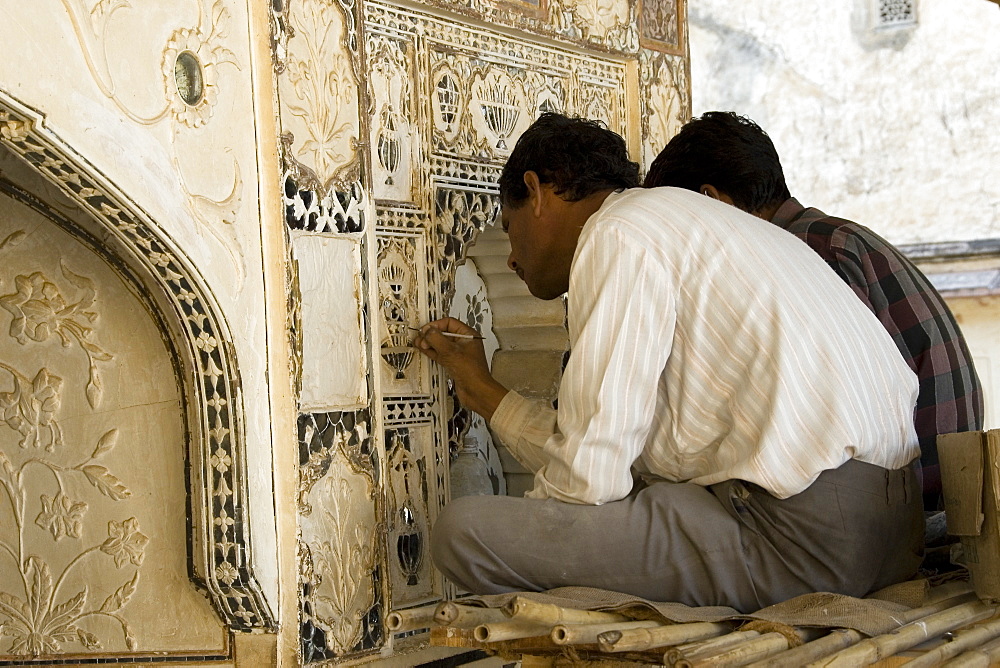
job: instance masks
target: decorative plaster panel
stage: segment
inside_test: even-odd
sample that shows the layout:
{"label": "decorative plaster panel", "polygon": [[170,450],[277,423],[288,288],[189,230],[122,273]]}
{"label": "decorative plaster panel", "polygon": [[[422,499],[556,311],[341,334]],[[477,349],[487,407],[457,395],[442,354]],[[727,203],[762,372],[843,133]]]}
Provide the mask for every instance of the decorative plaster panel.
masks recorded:
{"label": "decorative plaster panel", "polygon": [[686,58],[643,49],[640,54],[639,64],[640,86],[640,109],[642,129],[642,145],[641,165],[644,173],[662,149],[690,117],[690,88]]}
{"label": "decorative plaster panel", "polygon": [[105,247],[113,250],[145,283],[145,289],[157,295],[173,325],[179,351],[178,361],[186,368],[192,436],[191,469],[193,527],[195,551],[191,556],[195,573],[203,579],[219,612],[234,629],[271,628],[271,616],[253,572],[242,407],[242,388],[231,336],[209,290],[187,256],[139,209],[91,166],[69,150],[60,139],[43,128],[41,118],[17,102],[0,94],[0,143],[62,189],[86,214]]}
{"label": "decorative plaster panel", "polygon": [[429,552],[429,535],[432,522],[437,513],[436,495],[431,487],[436,482],[433,474],[435,437],[433,422],[388,429],[385,434],[386,460],[386,517],[386,550],[392,608],[405,607],[425,602],[442,595],[440,577],[432,565]]}
{"label": "decorative plaster panel", "polygon": [[302,348],[302,384],[300,407],[302,411],[319,411],[366,404],[368,395],[366,354],[363,347],[360,245],[356,239],[304,233],[295,233],[292,240],[293,250],[299,269],[298,280],[301,298]]}
{"label": "decorative plaster panel", "polygon": [[335,412],[301,416],[299,420],[300,465],[299,492],[301,619],[301,658],[306,663],[374,649],[383,641],[382,555],[378,529],[381,507],[380,462],[371,437],[369,411]]}
{"label": "decorative plaster panel", "polygon": [[424,262],[426,247],[423,235],[397,234],[379,235],[377,242],[377,276],[379,292],[379,354],[383,393],[391,395],[430,395],[429,362],[410,345],[415,329],[428,321],[427,284]]}
{"label": "decorative plaster panel", "polygon": [[639,0],[638,18],[639,22],[640,43],[643,47],[677,55],[686,55],[685,31],[686,25],[685,15],[686,9],[686,0]]}
{"label": "decorative plaster panel", "polygon": [[156,324],[126,284],[107,263],[41,214],[7,195],[0,195],[0,233],[3,270],[0,308],[9,321],[9,336],[0,337],[0,368],[4,377],[0,398],[6,435],[0,434],[0,484],[5,490],[3,513],[8,519],[0,543],[8,563],[0,572],[0,613],[4,635],[12,639],[9,647],[0,646],[0,653],[34,657],[65,653],[150,654],[150,650],[225,653],[226,631],[203,594],[187,583],[186,493],[183,451],[184,423],[170,350],[164,347]]}
{"label": "decorative plaster panel", "polygon": [[[5,57],[0,66],[0,97],[15,96],[22,103],[44,114],[47,124],[119,192],[127,193],[135,207],[187,257],[218,300],[220,316],[233,326],[226,356],[239,358],[239,389],[248,410],[236,419],[246,420],[245,445],[251,456],[253,485],[239,505],[271,508],[270,404],[268,400],[267,363],[255,120],[248,4],[242,0],[166,0],[142,3],[124,0],[39,0],[28,3],[6,3],[0,23],[0,43],[5,44]],[[258,565],[273,603],[278,595],[274,518],[252,513],[245,518],[257,544]]]}
{"label": "decorative plaster panel", "polygon": [[358,81],[350,47],[353,8],[331,0],[300,0],[290,6],[284,15],[289,27],[286,53],[282,59],[283,67],[278,79],[282,129],[288,145],[287,157],[294,161],[300,173],[300,185],[325,193],[335,185],[356,180],[360,161],[357,145],[360,135]]}

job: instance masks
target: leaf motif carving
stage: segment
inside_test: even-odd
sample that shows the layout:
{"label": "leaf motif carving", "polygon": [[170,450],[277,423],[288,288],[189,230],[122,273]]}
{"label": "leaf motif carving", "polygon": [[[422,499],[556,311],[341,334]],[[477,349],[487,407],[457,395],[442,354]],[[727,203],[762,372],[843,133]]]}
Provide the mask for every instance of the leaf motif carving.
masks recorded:
{"label": "leaf motif carving", "polygon": [[103,647],[97,636],[80,628],[77,628],[77,638],[83,646],[90,650],[98,650],[103,649]]}
{"label": "leaf motif carving", "polygon": [[86,602],[87,594],[86,586],[83,590],[64,603],[52,610],[47,619],[45,626],[53,635],[62,632],[72,632],[75,636],[75,630],[70,625],[73,620],[81,613]]}
{"label": "leaf motif carving", "polygon": [[113,359],[112,355],[93,342],[86,340],[81,340],[80,343],[81,347],[89,353],[92,360],[105,361],[109,361]]}
{"label": "leaf motif carving", "polygon": [[48,606],[52,588],[51,574],[48,565],[37,557],[33,556],[28,558],[26,574],[30,582],[30,587],[28,593],[28,600],[31,619],[36,623],[40,620]]}
{"label": "leaf motif carving", "polygon": [[86,387],[86,396],[91,406],[96,408],[99,404],[103,393],[99,377],[95,373],[91,378]]}
{"label": "leaf motif carving", "polygon": [[123,622],[123,630],[125,642],[128,649],[133,651],[137,649],[138,645],[131,628],[127,623]]}
{"label": "leaf motif carving", "polygon": [[119,433],[117,428],[113,428],[101,436],[97,445],[91,457],[92,459],[96,459],[109,452],[113,449],[116,444]]}
{"label": "leaf motif carving", "polygon": [[29,627],[31,623],[30,620],[31,613],[26,603],[15,597],[4,592],[0,592],[0,611],[15,620],[21,622],[24,626]]}
{"label": "leaf motif carving", "polygon": [[120,500],[130,497],[131,493],[123,483],[103,466],[97,465],[85,465],[81,469],[93,485],[104,495],[115,500]]}
{"label": "leaf motif carving", "polygon": [[17,245],[26,237],[26,233],[22,230],[19,230],[12,233],[0,242],[0,250],[9,247],[13,247]]}
{"label": "leaf motif carving", "polygon": [[112,613],[118,611],[126,605],[136,590],[139,577],[139,572],[137,571],[132,579],[121,586],[115,593],[108,597],[100,608],[100,612],[107,613]]}

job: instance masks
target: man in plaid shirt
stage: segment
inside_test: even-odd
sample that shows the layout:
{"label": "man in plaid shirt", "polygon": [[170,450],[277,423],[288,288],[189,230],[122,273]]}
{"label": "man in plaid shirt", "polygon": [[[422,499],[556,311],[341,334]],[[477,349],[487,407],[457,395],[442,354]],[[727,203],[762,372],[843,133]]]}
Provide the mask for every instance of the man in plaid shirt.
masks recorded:
{"label": "man in plaid shirt", "polygon": [[926,277],[900,251],[866,227],[804,206],[790,196],[776,150],[767,134],[752,121],[731,112],[709,112],[687,123],[655,159],[645,180],[644,187],[673,186],[693,190],[735,206],[786,229],[812,247],[855,292],[873,312],[892,337],[902,355],[919,379],[919,391],[914,419],[920,445],[925,509],[937,509],[941,488],[936,441],[938,434],[982,429],[984,413],[982,391],[969,350],[948,305]]}

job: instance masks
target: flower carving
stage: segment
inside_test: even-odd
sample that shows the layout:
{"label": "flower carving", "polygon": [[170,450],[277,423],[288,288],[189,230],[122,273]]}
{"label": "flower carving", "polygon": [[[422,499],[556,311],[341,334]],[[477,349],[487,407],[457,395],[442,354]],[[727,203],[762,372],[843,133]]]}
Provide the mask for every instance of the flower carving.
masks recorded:
{"label": "flower carving", "polygon": [[82,520],[88,506],[85,502],[75,502],[60,491],[53,499],[45,495],[41,495],[42,509],[35,521],[38,526],[51,532],[55,541],[64,536],[79,538],[82,525]]}
{"label": "flower carving", "polygon": [[[47,280],[42,273],[36,272],[28,276],[19,276],[15,278],[17,293],[0,297],[0,304],[14,316],[10,329],[10,335],[23,345],[28,337],[37,342],[44,342],[53,334],[57,334],[65,347],[71,344],[64,322],[68,324],[71,309],[55,285]],[[83,302],[74,306],[79,308]],[[83,309],[91,304],[86,304]]]}
{"label": "flower carving", "polygon": [[109,537],[100,545],[100,550],[113,557],[117,568],[121,568],[127,561],[137,566],[141,565],[144,557],[144,548],[150,539],[140,532],[137,519],[133,517],[121,522],[109,521],[108,529]]}
{"label": "flower carving", "polygon": [[171,112],[175,119],[191,128],[202,126],[211,119],[218,96],[218,67],[224,63],[236,64],[235,55],[220,43],[227,34],[226,24],[229,18],[229,12],[220,0],[213,6],[210,25],[193,29],[187,28],[175,31],[168,41],[163,53],[162,68],[167,98]]}
{"label": "flower carving", "polygon": [[231,564],[227,562],[223,562],[216,567],[215,574],[218,580],[228,586],[238,579],[239,574],[236,568]]}
{"label": "flower carving", "polygon": [[210,459],[211,466],[221,473],[226,473],[233,463],[232,459],[224,449],[220,447],[213,454]]}
{"label": "flower carving", "polygon": [[96,312],[90,310],[95,300],[96,294],[93,281],[73,273],[63,265],[62,272],[66,279],[82,291],[79,300],[70,304],[57,286],[40,272],[16,276],[15,281],[16,293],[0,296],[0,305],[14,316],[10,326],[10,335],[24,346],[29,341],[44,342],[54,335],[58,337],[64,347],[70,346],[73,340],[77,341],[89,358],[90,378],[86,388],[86,394],[91,406],[96,407],[102,394],[102,385],[96,369],[96,361],[110,361],[112,356],[91,340],[93,333],[92,323],[98,318]]}
{"label": "flower carving", "polygon": [[[46,450],[50,452],[58,445],[62,445],[62,434],[60,426],[53,416],[60,404],[59,394],[63,380],[42,368],[32,381],[14,369],[0,362],[0,367],[11,373],[14,381],[14,389],[10,392],[0,393],[0,409],[3,421],[22,436],[19,445],[23,448],[31,446],[36,448],[44,444]],[[49,438],[42,438],[45,432]]]}

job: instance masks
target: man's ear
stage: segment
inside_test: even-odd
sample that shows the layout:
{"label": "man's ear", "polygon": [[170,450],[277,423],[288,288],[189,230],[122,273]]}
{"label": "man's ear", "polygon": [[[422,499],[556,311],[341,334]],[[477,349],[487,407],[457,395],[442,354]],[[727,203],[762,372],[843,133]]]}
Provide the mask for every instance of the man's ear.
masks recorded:
{"label": "man's ear", "polygon": [[699,189],[700,193],[716,200],[721,201],[730,205],[734,205],[733,201],[726,193],[719,190],[714,186],[710,184],[702,184]]}
{"label": "man's ear", "polygon": [[528,191],[528,204],[531,206],[533,214],[537,217],[541,215],[543,195],[544,195],[542,185],[536,172],[530,170],[525,172],[523,178]]}

